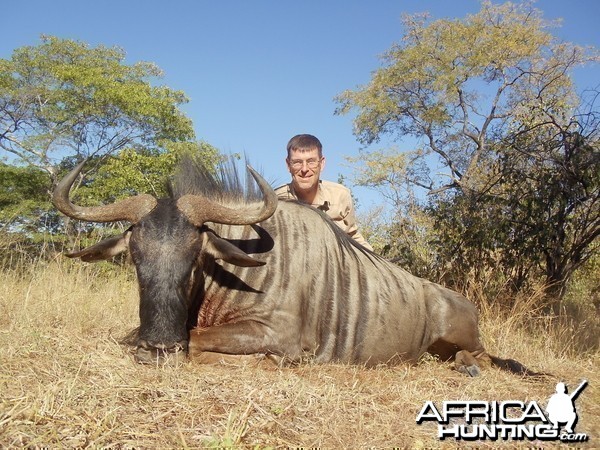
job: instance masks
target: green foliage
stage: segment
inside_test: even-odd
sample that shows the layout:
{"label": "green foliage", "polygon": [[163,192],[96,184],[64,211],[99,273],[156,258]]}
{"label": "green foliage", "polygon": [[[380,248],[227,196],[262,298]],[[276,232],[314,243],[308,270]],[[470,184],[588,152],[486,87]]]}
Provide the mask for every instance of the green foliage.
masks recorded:
{"label": "green foliage", "polygon": [[0,226],[17,221],[21,224],[35,220],[46,211],[51,208],[48,195],[49,179],[48,175],[41,170],[31,167],[27,167],[13,166],[0,163]]}
{"label": "green foliage", "polygon": [[150,82],[163,74],[153,63],[141,62],[131,65],[124,64],[125,54],[122,49],[100,46],[92,48],[81,42],[53,37],[43,37],[40,46],[28,46],[16,49],[9,60],[0,59],[0,128],[5,131],[0,136],[0,148],[21,162],[38,167],[48,172],[55,182],[58,162],[68,154],[97,155],[110,153],[132,145],[156,146],[160,140],[186,140],[193,137],[191,122],[179,111],[178,106],[188,101],[183,93],[163,86],[155,86]]}
{"label": "green foliage", "polygon": [[222,157],[216,148],[205,142],[183,142],[179,143],[168,143],[166,151],[159,152],[153,151],[137,151],[131,148],[123,150],[115,157],[109,158],[101,164],[96,173],[90,175],[90,180],[75,193],[77,200],[82,204],[90,204],[110,203],[119,199],[133,195],[144,193],[152,194],[158,198],[166,196],[166,182],[173,173],[178,162],[184,154],[191,154],[203,160],[209,166],[216,166]]}

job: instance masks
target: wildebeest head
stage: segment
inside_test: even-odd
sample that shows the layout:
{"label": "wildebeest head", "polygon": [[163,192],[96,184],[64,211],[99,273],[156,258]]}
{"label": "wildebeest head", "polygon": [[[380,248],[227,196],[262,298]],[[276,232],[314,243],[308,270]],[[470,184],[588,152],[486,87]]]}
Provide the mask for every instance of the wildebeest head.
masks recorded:
{"label": "wildebeest head", "polygon": [[[204,224],[210,222],[233,225],[255,224],[269,218],[277,208],[277,198],[272,188],[259,174],[249,167],[250,172],[258,184],[263,196],[262,205],[248,205],[229,207],[198,193],[207,187],[197,185],[210,184],[208,192],[223,187],[201,166],[194,176],[195,188],[174,188],[169,198],[159,199],[147,194],[134,196],[109,205],[94,207],[83,207],[73,204],[68,197],[71,187],[86,162],[81,162],[56,187],[53,194],[53,204],[63,213],[69,217],[90,222],[105,222],[130,221],[131,227],[122,235],[110,238],[88,248],[66,255],[90,262],[108,259],[128,250],[137,272],[140,300],[140,326],[137,338],[136,359],[140,362],[154,362],[169,354],[187,350],[189,329],[195,319],[187,314],[194,300],[200,277],[198,269],[204,258],[220,259],[239,266],[256,266],[265,264],[254,259],[232,244],[211,232]],[[194,163],[190,159],[181,167]],[[186,179],[185,173],[180,179]]]}

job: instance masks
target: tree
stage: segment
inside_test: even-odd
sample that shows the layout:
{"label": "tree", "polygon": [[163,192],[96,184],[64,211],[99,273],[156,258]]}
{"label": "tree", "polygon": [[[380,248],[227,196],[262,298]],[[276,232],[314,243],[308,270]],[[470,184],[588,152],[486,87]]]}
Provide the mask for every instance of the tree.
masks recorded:
{"label": "tree", "polygon": [[[598,233],[598,187],[592,180],[598,178],[598,123],[593,105],[585,114],[577,114],[582,100],[576,92],[570,74],[573,69],[586,63],[600,61],[598,50],[559,41],[546,31],[549,26],[531,3],[494,5],[486,0],[479,12],[462,20],[439,20],[427,24],[426,16],[407,16],[404,20],[406,33],[401,43],[393,46],[384,59],[384,66],[375,72],[369,84],[354,91],[345,91],[337,97],[339,115],[357,111],[354,123],[356,136],[363,144],[372,144],[388,133],[399,139],[409,135],[417,139],[417,147],[406,155],[400,171],[385,161],[379,165],[388,175],[373,172],[359,182],[390,192],[389,176],[400,173],[411,190],[418,186],[430,193],[428,211],[435,224],[431,236],[439,247],[440,259],[455,263],[459,270],[500,268],[517,289],[543,266],[552,295],[560,298],[572,273],[590,256]],[[363,152],[357,161],[368,166],[374,154]],[[416,197],[408,195],[409,204],[419,203]],[[442,166],[442,177],[432,173]]]}
{"label": "tree", "polygon": [[81,42],[53,37],[42,37],[42,44],[36,47],[28,46],[16,49],[10,59],[0,59],[0,149],[12,157],[14,162],[38,167],[48,173],[53,184],[57,181],[59,163],[65,157],[73,155],[86,157],[113,153],[126,147],[139,146],[155,149],[161,141],[187,140],[193,137],[192,124],[177,107],[187,101],[184,93],[162,86],[155,86],[150,82],[162,75],[160,69],[152,63],[142,62],[131,65],[124,64],[125,54],[122,49],[99,46],[92,48]]}
{"label": "tree", "polygon": [[599,248],[595,243],[600,233],[600,133],[598,113],[589,112],[572,118],[569,124],[558,122],[549,117],[547,123],[533,128],[524,127],[497,143],[496,154],[492,153],[488,170],[477,194],[437,195],[432,203],[430,214],[434,219],[442,258],[475,271],[494,267],[517,290],[526,284],[530,276],[545,278],[550,301],[556,307],[565,293],[569,281],[576,270],[587,262]]}
{"label": "tree", "polygon": [[519,242],[511,247],[519,249],[524,260],[539,262],[544,269],[547,284],[553,297],[561,299],[566,291],[567,284],[576,270],[588,261],[597,249],[595,242],[600,234],[600,113],[593,110],[592,102],[592,110],[572,117],[568,122],[549,114],[545,123],[534,128],[525,125],[502,141],[508,150],[501,161],[502,181],[495,189],[497,199],[502,199],[507,206],[503,220],[510,222]]}
{"label": "tree", "polygon": [[405,33],[402,43],[393,45],[384,57],[384,66],[375,72],[369,84],[354,91],[348,90],[339,95],[337,113],[344,114],[357,110],[354,121],[355,133],[360,142],[371,145],[385,133],[399,137],[412,136],[420,141],[415,153],[420,156],[413,161],[418,164],[434,154],[445,169],[448,180],[442,181],[429,171],[413,170],[408,182],[434,192],[440,189],[455,188],[462,190],[475,188],[473,180],[482,168],[479,162],[487,150],[489,142],[499,135],[506,134],[515,121],[527,120],[532,127],[543,112],[549,109],[566,111],[578,105],[569,71],[588,62],[600,60],[597,51],[558,41],[545,29],[549,26],[542,20],[541,12],[527,3],[520,5],[509,3],[497,5],[484,1],[480,12],[463,20],[437,20],[427,25],[425,15],[405,16],[404,21]]}

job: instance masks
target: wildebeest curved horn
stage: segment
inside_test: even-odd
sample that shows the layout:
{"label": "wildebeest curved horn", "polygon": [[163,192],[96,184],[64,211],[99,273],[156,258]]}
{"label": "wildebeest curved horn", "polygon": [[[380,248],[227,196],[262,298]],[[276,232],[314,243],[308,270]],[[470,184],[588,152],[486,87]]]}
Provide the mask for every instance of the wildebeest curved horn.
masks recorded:
{"label": "wildebeest curved horn", "polygon": [[197,226],[201,226],[204,222],[212,222],[231,225],[244,225],[258,223],[272,216],[276,209],[278,201],[277,196],[274,191],[265,179],[252,168],[248,165],[248,169],[257,183],[263,195],[263,203],[262,207],[231,208],[227,207],[201,196],[188,194],[181,197],[177,202],[178,209],[186,215],[190,222]]}
{"label": "wildebeest curved horn", "polygon": [[74,181],[79,174],[86,161],[86,159],[80,163],[68,174],[60,181],[54,190],[52,200],[56,208],[64,214],[72,218],[92,222],[104,222],[127,221],[135,223],[150,212],[156,206],[157,201],[153,196],[146,194],[130,197],[108,205],[92,207],[81,207],[70,202],[69,195],[70,190]]}

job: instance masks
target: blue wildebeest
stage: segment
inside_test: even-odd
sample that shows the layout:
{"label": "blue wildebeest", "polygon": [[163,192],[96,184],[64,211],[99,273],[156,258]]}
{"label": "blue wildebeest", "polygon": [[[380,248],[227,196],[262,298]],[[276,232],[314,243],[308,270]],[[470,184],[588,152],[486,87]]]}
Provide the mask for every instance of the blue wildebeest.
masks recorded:
{"label": "blue wildebeest", "polygon": [[427,351],[447,361],[455,356],[458,369],[473,376],[479,373],[479,361],[486,360],[506,369],[522,373],[531,373],[518,362],[488,356],[480,342],[476,307],[462,295],[411,274],[363,248],[346,235],[321,212],[298,203],[278,201],[273,190],[261,176],[250,170],[260,189],[254,201],[245,200],[237,175],[216,177],[189,159],[182,165],[178,176],[172,181],[169,198],[157,199],[149,195],[140,195],[99,207],[80,207],[69,201],[69,190],[84,165],[80,164],[56,186],[53,197],[55,206],[68,217],[93,222],[129,221],[132,225],[125,233],[69,255],[87,261],[104,260],[128,250],[137,272],[140,300],[140,326],[135,335],[136,359],[144,363],[160,361],[171,353],[188,354],[193,358],[207,352],[234,355],[260,354],[291,362],[309,359],[317,363],[336,362],[371,365],[415,361]]}

